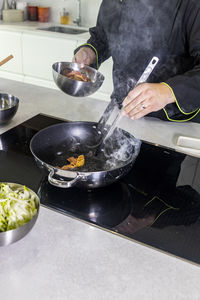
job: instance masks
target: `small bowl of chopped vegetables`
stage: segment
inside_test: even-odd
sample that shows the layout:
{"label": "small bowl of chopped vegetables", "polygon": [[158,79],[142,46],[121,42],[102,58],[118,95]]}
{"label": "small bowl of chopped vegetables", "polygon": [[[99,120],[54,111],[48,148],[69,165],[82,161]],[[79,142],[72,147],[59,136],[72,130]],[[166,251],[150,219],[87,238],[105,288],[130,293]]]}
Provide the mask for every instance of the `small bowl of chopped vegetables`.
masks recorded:
{"label": "small bowl of chopped vegetables", "polygon": [[6,246],[15,242],[22,238],[31,230],[34,225],[36,221],[38,216],[40,203],[39,198],[36,193],[27,187],[19,184],[6,182],[4,183],[0,183],[0,246]]}

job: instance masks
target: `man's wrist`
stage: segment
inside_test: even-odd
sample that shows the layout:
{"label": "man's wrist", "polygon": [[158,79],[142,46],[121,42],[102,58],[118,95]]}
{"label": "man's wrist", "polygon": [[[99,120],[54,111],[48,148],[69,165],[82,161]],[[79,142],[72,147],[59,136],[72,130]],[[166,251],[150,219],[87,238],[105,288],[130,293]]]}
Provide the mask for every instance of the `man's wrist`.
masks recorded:
{"label": "man's wrist", "polygon": [[162,88],[164,93],[166,96],[166,105],[171,103],[175,103],[175,96],[173,91],[169,85],[164,82],[163,82],[159,84],[162,84]]}
{"label": "man's wrist", "polygon": [[79,47],[74,50],[74,56],[80,49],[85,48],[86,52],[89,48],[90,53],[89,51],[91,59],[91,64],[94,68],[98,69],[99,67],[98,57],[98,53],[96,49],[93,45],[86,43],[87,44],[83,44],[79,46]]}

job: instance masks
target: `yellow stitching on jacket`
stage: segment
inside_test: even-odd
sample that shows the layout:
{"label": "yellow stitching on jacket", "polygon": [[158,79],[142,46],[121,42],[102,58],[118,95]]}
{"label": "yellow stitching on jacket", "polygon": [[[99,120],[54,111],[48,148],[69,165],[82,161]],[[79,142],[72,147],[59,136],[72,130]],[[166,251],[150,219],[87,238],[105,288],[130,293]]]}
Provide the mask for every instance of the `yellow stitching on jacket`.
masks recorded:
{"label": "yellow stitching on jacket", "polygon": [[176,97],[173,90],[167,83],[163,82],[160,83],[163,84],[167,86],[169,88],[173,95],[177,106],[181,113],[185,115],[188,115],[196,112],[198,109],[195,110],[191,112],[187,113],[183,111],[180,107]]}
{"label": "yellow stitching on jacket", "polygon": [[192,119],[200,112],[200,109],[198,109],[198,111],[192,116],[188,119],[184,120],[177,120],[171,119],[168,115],[166,110],[165,109],[164,107],[163,109],[164,111],[168,120],[174,122],[180,122],[178,123],[190,121]]}

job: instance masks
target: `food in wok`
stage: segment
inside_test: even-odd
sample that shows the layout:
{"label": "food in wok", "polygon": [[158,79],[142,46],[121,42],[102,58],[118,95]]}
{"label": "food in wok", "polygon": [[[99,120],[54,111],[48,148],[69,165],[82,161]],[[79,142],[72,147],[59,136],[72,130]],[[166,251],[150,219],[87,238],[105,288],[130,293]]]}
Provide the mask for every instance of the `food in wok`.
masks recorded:
{"label": "food in wok", "polygon": [[79,167],[82,167],[83,166],[85,162],[85,158],[84,155],[79,155],[76,159],[74,156],[67,158],[67,161],[70,163],[62,166],[63,167],[57,167],[63,170],[67,170],[72,169]]}
{"label": "food in wok", "polygon": [[69,78],[70,79],[76,80],[84,82],[91,82],[91,80],[86,74],[79,71],[77,71],[73,70],[69,72],[65,70],[62,72],[62,76],[63,75]]}

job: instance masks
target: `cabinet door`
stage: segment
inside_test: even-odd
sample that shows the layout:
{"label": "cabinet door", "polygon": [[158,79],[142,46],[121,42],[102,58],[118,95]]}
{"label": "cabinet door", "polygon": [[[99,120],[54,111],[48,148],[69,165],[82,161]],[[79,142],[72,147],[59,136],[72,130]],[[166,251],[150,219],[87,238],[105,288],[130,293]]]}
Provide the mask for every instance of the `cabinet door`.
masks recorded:
{"label": "cabinet door", "polygon": [[0,61],[11,54],[15,57],[14,58],[5,64],[1,66],[0,71],[6,71],[14,73],[22,74],[22,57],[21,44],[21,40],[22,34],[20,33],[5,31],[0,31],[0,39],[1,43],[0,50]]}
{"label": "cabinet door", "polygon": [[52,64],[59,61],[71,61],[73,56],[73,52],[77,45],[77,41],[63,38],[54,38],[45,36],[41,36],[32,34],[23,34],[22,38],[23,52],[23,67],[24,75],[39,78],[46,80],[53,80],[52,71]]}

